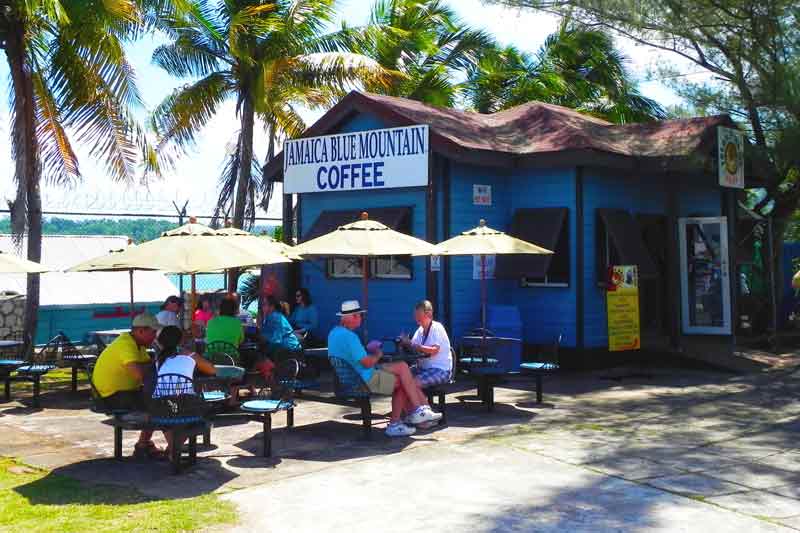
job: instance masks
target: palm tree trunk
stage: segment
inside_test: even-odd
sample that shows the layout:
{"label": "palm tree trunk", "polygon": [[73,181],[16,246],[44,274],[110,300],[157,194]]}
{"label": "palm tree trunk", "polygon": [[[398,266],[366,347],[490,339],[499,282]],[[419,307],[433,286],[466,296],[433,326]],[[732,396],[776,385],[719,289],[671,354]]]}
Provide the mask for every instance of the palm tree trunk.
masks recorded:
{"label": "palm tree trunk", "polygon": [[[248,195],[251,184],[252,173],[253,143],[255,112],[251,96],[246,94],[242,107],[240,147],[239,172],[234,207],[233,226],[237,228],[243,228]],[[240,273],[239,269],[230,269],[228,286],[230,291],[236,291],[238,286],[238,280]]]}
{"label": "palm tree trunk", "polygon": [[[19,184],[17,197],[14,204],[15,232],[24,230],[25,225],[22,221],[27,221],[28,233],[28,245],[27,258],[38,263],[41,259],[42,233],[42,215],[40,185],[40,169],[36,129],[34,93],[31,72],[27,59],[24,24],[20,21],[16,21],[10,25],[5,49],[12,80],[14,114],[12,135],[14,144],[15,177]],[[39,295],[39,274],[28,274],[25,319],[25,351],[29,352],[35,340],[38,321]]]}
{"label": "palm tree trunk", "polygon": [[248,94],[244,99],[241,118],[240,161],[239,174],[235,198],[233,224],[235,228],[243,228],[247,200],[250,187],[252,168],[254,123],[255,115],[254,106],[251,98]]}

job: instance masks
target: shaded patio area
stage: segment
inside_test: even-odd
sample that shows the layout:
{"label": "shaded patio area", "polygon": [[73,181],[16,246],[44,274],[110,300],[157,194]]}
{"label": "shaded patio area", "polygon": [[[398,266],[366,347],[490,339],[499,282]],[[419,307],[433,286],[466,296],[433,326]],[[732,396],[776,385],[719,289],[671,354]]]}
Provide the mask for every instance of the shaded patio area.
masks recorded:
{"label": "shaded patio area", "polygon": [[[171,476],[168,463],[112,460],[112,429],[99,422],[105,417],[87,411],[88,393],[73,395],[66,391],[44,392],[40,411],[26,407],[24,401],[0,406],[0,453],[78,480],[135,488],[147,497],[162,499],[184,498],[214,492],[238,505],[241,531],[280,531],[318,526],[323,518],[328,531],[404,531],[415,527],[469,529],[477,531],[551,531],[660,530],[769,531],[800,527],[800,385],[799,375],[788,371],[740,376],[709,371],[662,368],[622,368],[581,374],[563,374],[545,382],[545,403],[536,404],[532,381],[516,379],[496,388],[497,412],[486,413],[469,381],[456,383],[448,396],[448,426],[401,439],[389,439],[381,433],[386,421],[376,416],[373,441],[362,441],[357,410],[299,400],[293,431],[285,430],[283,415],[274,417],[274,458],[260,458],[260,424],[237,415],[221,416],[212,433],[212,448],[201,448],[198,464],[179,476]],[[361,501],[371,502],[359,521],[352,521]],[[374,413],[388,413],[388,401],[376,402]],[[136,434],[126,434],[125,451],[130,454]]]}

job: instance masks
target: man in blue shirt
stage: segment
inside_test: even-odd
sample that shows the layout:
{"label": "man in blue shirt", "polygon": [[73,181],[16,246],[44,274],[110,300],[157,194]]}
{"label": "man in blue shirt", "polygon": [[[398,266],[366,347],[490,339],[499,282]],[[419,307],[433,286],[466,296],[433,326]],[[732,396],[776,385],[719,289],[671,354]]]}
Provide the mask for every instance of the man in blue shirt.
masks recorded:
{"label": "man in blue shirt", "polygon": [[[341,318],[340,324],[332,329],[328,337],[328,353],[330,357],[337,357],[347,361],[360,376],[373,394],[392,395],[392,409],[386,434],[391,437],[413,435],[416,430],[415,425],[438,420],[442,414],[433,412],[427,402],[427,398],[418,385],[405,362],[398,362],[386,364],[378,364],[381,357],[379,349],[376,354],[368,354],[354,330],[361,327],[363,311],[356,300],[342,302],[341,312],[336,314]],[[405,425],[401,418],[404,411],[408,414],[407,420],[413,425]]]}

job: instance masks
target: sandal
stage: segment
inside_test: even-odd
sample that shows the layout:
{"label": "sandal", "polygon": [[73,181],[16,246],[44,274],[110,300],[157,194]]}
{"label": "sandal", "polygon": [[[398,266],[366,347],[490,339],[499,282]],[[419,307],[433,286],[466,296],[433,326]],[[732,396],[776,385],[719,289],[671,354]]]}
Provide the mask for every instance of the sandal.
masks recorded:
{"label": "sandal", "polygon": [[152,441],[148,441],[146,444],[139,443],[135,444],[133,457],[137,459],[161,459],[166,456],[164,450],[159,449]]}

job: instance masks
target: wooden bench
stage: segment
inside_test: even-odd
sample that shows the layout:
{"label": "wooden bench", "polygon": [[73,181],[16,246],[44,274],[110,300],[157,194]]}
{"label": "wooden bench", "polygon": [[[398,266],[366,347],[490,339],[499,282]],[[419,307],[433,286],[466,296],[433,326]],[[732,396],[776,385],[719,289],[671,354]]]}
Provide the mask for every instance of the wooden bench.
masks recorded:
{"label": "wooden bench", "polygon": [[[371,439],[372,417],[371,395],[367,386],[349,363],[340,358],[330,357],[329,359],[334,370],[334,392],[333,396],[318,394],[307,394],[311,390],[319,390],[321,386],[318,380],[297,381],[294,388],[296,397],[328,404],[358,407],[361,412],[363,434],[366,439]],[[446,401],[446,386],[455,382],[453,372],[448,383],[436,385],[423,389],[431,407],[441,413],[443,417],[438,421],[439,426],[447,424]],[[306,355],[316,357],[327,356],[327,348],[305,349]]]}
{"label": "wooden bench", "polygon": [[562,335],[558,335],[552,343],[539,346],[535,357],[535,361],[525,362],[520,365],[520,373],[534,376],[536,384],[536,396],[538,404],[543,401],[543,376],[553,374],[560,370],[559,350],[562,339]]}
{"label": "wooden bench", "polygon": [[296,397],[306,400],[335,405],[356,407],[360,410],[362,422],[362,433],[364,438],[368,440],[372,439],[372,416],[371,395],[366,384],[347,361],[337,357],[330,357],[329,359],[334,370],[334,388],[333,395],[327,395],[323,393],[308,393],[319,388],[318,382],[312,380],[313,388],[304,388],[308,383],[297,380],[292,385]]}
{"label": "wooden bench", "polygon": [[197,437],[210,430],[212,426],[211,422],[207,420],[195,420],[193,416],[191,420],[184,424],[177,424],[161,425],[148,422],[133,421],[125,420],[129,413],[117,413],[102,423],[114,427],[114,459],[123,460],[122,447],[123,431],[141,431],[146,430],[159,431],[169,431],[173,433],[175,442],[181,442],[188,437],[188,462],[183,462],[183,446],[174,446],[171,451],[170,461],[173,473],[179,474],[185,465],[192,465],[196,464],[197,444]]}
{"label": "wooden bench", "polygon": [[11,382],[30,382],[33,386],[33,396],[32,403],[35,408],[40,407],[40,400],[41,378],[50,371],[56,368],[59,356],[63,349],[75,349],[63,334],[59,334],[46,343],[38,352],[34,351],[29,359],[20,361],[21,363],[2,375],[4,383],[4,398],[6,402],[11,401]]}
{"label": "wooden bench", "polygon": [[114,428],[114,459],[122,460],[123,431],[158,431],[171,432],[173,436],[173,446],[171,450],[170,461],[173,473],[178,474],[186,464],[183,460],[183,441],[188,438],[188,465],[196,464],[197,436],[210,434],[212,423],[205,415],[210,409],[210,403],[205,401],[203,394],[185,394],[185,390],[194,390],[193,380],[173,373],[161,376],[154,393],[157,397],[148,400],[148,410],[141,412],[135,412],[111,408],[105,405],[91,380],[92,394],[92,410],[110,416],[103,423]]}
{"label": "wooden bench", "polygon": [[489,412],[494,411],[494,388],[505,380],[510,375],[519,373],[507,367],[502,363],[509,351],[513,350],[515,346],[521,344],[521,340],[517,339],[491,336],[464,336],[461,342],[461,354],[458,360],[458,370],[476,380],[477,388],[477,395]]}

